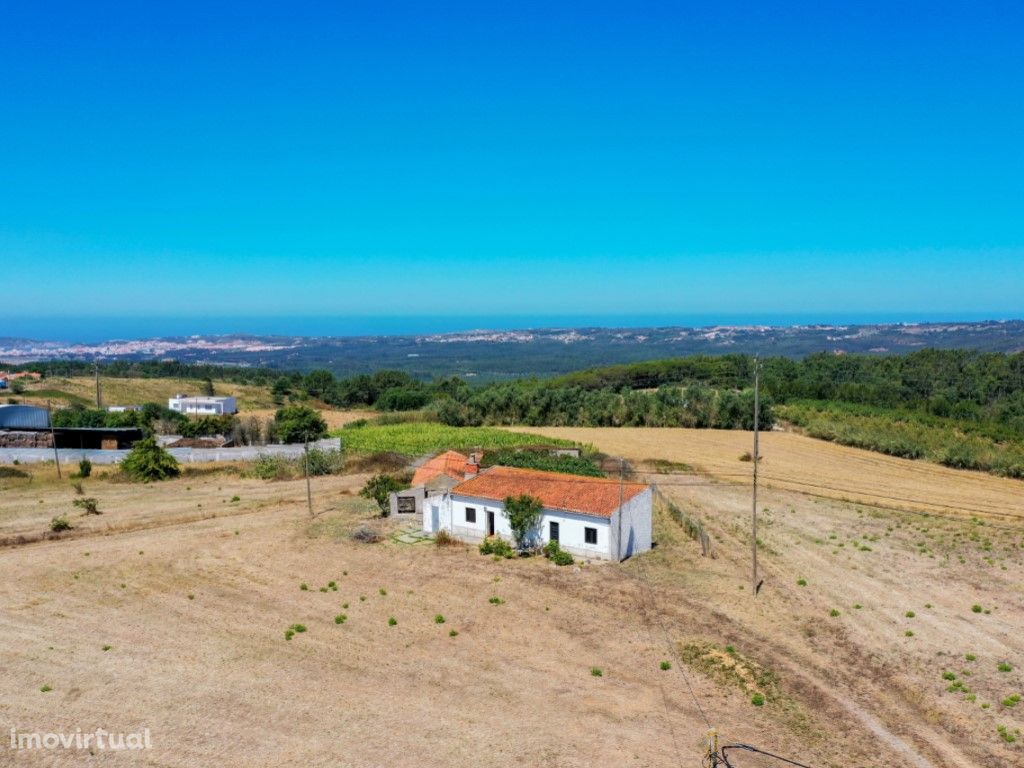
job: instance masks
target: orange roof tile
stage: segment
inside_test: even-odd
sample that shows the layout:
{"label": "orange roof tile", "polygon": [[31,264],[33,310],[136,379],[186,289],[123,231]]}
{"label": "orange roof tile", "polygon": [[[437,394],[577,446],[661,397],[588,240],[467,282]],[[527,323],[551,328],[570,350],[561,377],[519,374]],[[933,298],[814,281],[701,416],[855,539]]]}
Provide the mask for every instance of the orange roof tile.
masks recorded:
{"label": "orange roof tile", "polygon": [[[599,517],[610,517],[620,504],[620,480],[571,475],[553,472],[498,466],[494,466],[450,489],[452,494],[501,501],[510,496],[525,494],[539,498],[546,508],[561,510]],[[626,502],[649,487],[639,483],[621,483],[621,501]]]}
{"label": "orange roof tile", "polygon": [[457,480],[462,480],[465,476],[468,457],[455,451],[448,451],[431,458],[416,470],[411,482],[413,486],[425,484],[442,475],[447,475]]}

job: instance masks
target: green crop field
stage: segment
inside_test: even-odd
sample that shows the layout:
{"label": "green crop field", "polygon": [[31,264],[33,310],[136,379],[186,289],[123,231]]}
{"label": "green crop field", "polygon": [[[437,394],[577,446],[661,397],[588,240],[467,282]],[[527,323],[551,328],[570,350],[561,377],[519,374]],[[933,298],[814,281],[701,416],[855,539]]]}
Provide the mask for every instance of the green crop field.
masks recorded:
{"label": "green crop field", "polygon": [[488,427],[455,427],[429,422],[414,422],[390,425],[372,425],[334,430],[332,435],[341,437],[346,451],[356,453],[396,452],[411,455],[416,455],[447,450],[492,449],[513,448],[532,445],[573,445],[572,441],[556,439],[527,433],[515,433]]}

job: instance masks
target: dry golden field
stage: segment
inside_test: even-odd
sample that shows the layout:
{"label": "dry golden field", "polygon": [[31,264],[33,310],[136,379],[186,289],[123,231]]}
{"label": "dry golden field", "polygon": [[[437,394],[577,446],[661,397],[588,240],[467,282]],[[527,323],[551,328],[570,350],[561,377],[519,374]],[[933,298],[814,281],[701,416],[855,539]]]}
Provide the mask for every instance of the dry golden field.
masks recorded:
{"label": "dry golden field", "polygon": [[[749,490],[723,469],[720,479],[690,472],[648,475],[684,512],[701,520],[710,532],[715,558],[709,558],[662,509],[655,515],[655,551],[622,564],[558,568],[539,558],[495,562],[469,548],[397,543],[356,544],[347,533],[365,520],[389,533],[400,523],[371,519],[373,507],[355,495],[366,474],[314,479],[317,518],[308,518],[303,482],[247,480],[225,466],[196,470],[174,481],[144,486],[115,482],[105,474],[83,481],[84,495],[97,498],[103,515],[86,517],[71,503],[78,494],[43,465],[23,479],[0,479],[0,646],[6,650],[0,685],[0,732],[150,729],[154,749],[143,753],[15,752],[10,765],[281,766],[698,766],[708,721],[726,742],[747,742],[818,768],[876,767],[967,768],[1024,764],[1024,737],[1011,743],[1001,737],[1024,727],[1024,704],[1007,705],[1024,690],[1024,527],[1018,521],[931,516],[767,487],[761,499],[761,593],[752,598],[749,571]],[[635,447],[634,457],[700,464],[659,429],[619,435]],[[841,461],[822,462],[815,481],[829,486],[854,481]],[[40,540],[57,514],[67,514],[75,528],[53,540]],[[765,468],[781,459],[776,436],[765,445]],[[773,765],[736,754],[736,768]],[[308,629],[286,641],[284,631],[298,622]],[[611,453],[602,435],[583,436]]]}
{"label": "dry golden field", "polygon": [[[148,402],[156,402],[166,405],[167,399],[179,393],[198,394],[199,382],[193,379],[155,378],[125,378],[101,377],[101,385],[104,405],[136,405]],[[24,394],[17,396],[20,401],[36,405],[45,405],[48,398],[52,402],[53,408],[76,402],[89,406],[95,405],[95,379],[91,377],[52,377],[34,382],[27,382]],[[216,380],[214,384],[216,394],[237,397],[239,411],[273,407],[269,390],[265,387],[237,384]]]}
{"label": "dry golden field", "polygon": [[[1024,520],[1024,482],[971,471],[956,470],[925,462],[892,457],[860,449],[847,447],[789,432],[762,432],[760,443],[760,478],[766,486],[842,500],[849,500],[892,508],[985,517],[994,520]],[[726,481],[750,484],[753,464],[739,458],[752,451],[752,433],[721,430],[621,428],[531,427],[522,430],[592,444],[601,451],[637,462],[660,460],[685,463],[700,473]]]}

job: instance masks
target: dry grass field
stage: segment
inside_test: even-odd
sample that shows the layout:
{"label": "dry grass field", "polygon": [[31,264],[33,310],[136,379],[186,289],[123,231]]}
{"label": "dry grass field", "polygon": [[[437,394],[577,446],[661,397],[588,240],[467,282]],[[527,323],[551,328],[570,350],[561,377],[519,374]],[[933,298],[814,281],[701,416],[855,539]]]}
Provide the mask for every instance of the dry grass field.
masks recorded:
{"label": "dry grass field", "polygon": [[[348,531],[373,516],[373,507],[355,495],[365,474],[315,479],[316,519],[309,520],[303,483],[249,480],[222,466],[149,487],[90,477],[83,485],[105,514],[85,517],[71,504],[76,492],[40,466],[31,479],[0,480],[0,648],[7,649],[0,685],[0,731],[151,730],[153,749],[143,753],[15,752],[13,765],[535,766],[698,765],[708,718],[726,740],[750,743],[818,768],[899,765],[939,768],[1024,764],[1024,738],[1009,742],[1024,725],[1024,702],[1014,707],[1011,696],[1024,693],[1024,527],[1015,522],[945,517],[840,501],[776,487],[762,495],[761,561],[764,586],[755,600],[749,585],[749,492],[741,485],[690,472],[649,475],[683,510],[705,522],[716,557],[702,558],[698,547],[662,509],[655,518],[656,550],[624,564],[558,568],[539,558],[495,562],[466,547],[351,542]],[[700,463],[659,431],[619,435],[636,447],[635,457]],[[68,514],[75,528],[60,538],[21,544],[58,514]],[[839,486],[856,478],[828,476],[843,464],[830,461],[815,474],[816,482]],[[737,768],[770,766],[772,762],[735,754]],[[770,436],[763,466],[782,461]],[[308,629],[286,641],[284,631],[295,623]],[[386,535],[400,523],[372,520]],[[601,435],[583,437],[611,452]]]}
{"label": "dry grass field", "polygon": [[[922,461],[903,459],[819,440],[788,432],[761,433],[759,475],[765,486],[891,508],[984,517],[995,520],[1024,521],[1024,482],[977,472],[957,470]],[[531,427],[521,430],[591,444],[601,451],[642,463],[657,460],[684,463],[700,473],[727,481],[750,484],[753,464],[740,458],[752,452],[752,435],[748,432],[718,430],[625,428]]]}
{"label": "dry grass field", "polygon": [[[106,377],[100,379],[104,403],[108,405],[136,405],[148,402],[156,402],[166,405],[167,399],[179,393],[198,394],[199,382],[193,379],[155,378],[118,378]],[[90,406],[95,405],[95,379],[91,377],[53,377],[34,382],[26,381],[26,391],[17,398],[24,403],[45,406],[47,399],[51,400],[54,408],[74,403]],[[273,407],[268,387],[235,384],[219,380],[214,382],[215,390],[218,395],[236,396],[240,412]]]}

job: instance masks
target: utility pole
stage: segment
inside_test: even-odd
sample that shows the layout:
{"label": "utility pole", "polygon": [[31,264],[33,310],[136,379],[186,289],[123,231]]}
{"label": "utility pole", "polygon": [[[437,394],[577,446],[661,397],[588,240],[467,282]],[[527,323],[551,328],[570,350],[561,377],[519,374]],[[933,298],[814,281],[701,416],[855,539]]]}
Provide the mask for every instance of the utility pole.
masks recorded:
{"label": "utility pole", "polygon": [[99,409],[103,408],[102,399],[99,366],[97,362],[95,365],[95,376],[96,398],[96,407]]}
{"label": "utility pole", "polygon": [[623,512],[622,508],[624,503],[624,458],[620,456],[620,482],[619,497],[618,520],[618,529],[617,552],[618,561],[622,562],[622,518]]}
{"label": "utility pole", "polygon": [[59,454],[56,442],[55,435],[51,413],[51,408],[50,401],[47,399],[47,418],[50,429],[52,443],[54,452],[56,469],[57,471],[58,479],[62,479],[61,470],[59,460]]}
{"label": "utility pole", "polygon": [[313,517],[313,512],[309,471],[309,455],[308,432],[304,439],[304,464],[308,511],[311,518]]}
{"label": "utility pole", "polygon": [[753,481],[752,504],[752,593],[755,598],[759,592],[757,554],[757,499],[759,455],[759,360],[755,356],[754,363],[754,414],[753,437]]}

